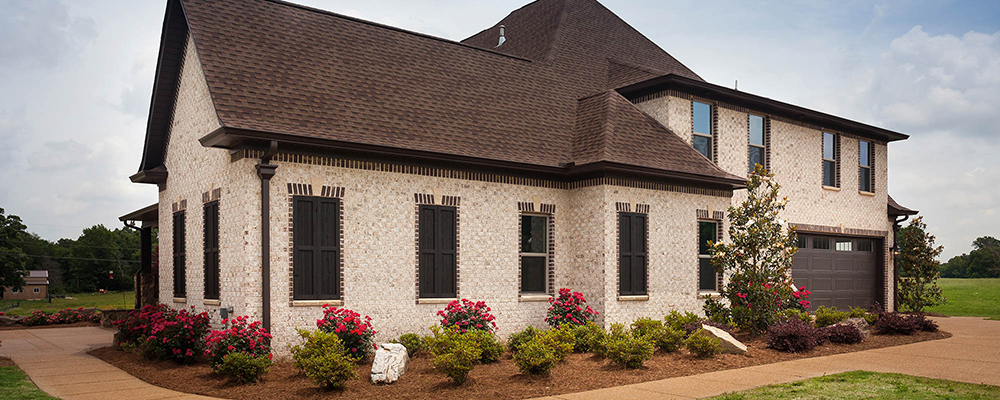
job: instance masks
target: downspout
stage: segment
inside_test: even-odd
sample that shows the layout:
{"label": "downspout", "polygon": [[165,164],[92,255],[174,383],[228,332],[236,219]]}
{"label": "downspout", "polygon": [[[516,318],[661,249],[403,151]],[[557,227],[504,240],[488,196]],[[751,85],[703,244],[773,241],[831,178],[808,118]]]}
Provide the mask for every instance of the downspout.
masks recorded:
{"label": "downspout", "polygon": [[277,152],[278,144],[277,140],[272,140],[268,150],[263,156],[255,167],[261,182],[261,248],[262,298],[262,323],[265,330],[271,333],[270,308],[270,210],[269,204],[270,198],[270,180],[275,174],[277,166],[270,163],[271,159]]}

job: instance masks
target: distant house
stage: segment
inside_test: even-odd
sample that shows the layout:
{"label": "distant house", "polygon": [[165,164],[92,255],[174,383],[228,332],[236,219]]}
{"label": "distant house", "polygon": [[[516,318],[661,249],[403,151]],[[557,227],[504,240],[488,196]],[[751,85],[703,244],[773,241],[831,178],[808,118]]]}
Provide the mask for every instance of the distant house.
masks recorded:
{"label": "distant house", "polygon": [[26,284],[19,290],[15,290],[11,287],[3,287],[3,299],[8,300],[33,300],[46,299],[48,294],[48,271],[44,270],[30,270],[28,275],[24,277]]}
{"label": "distant house", "polygon": [[[661,317],[670,310],[701,312],[703,295],[713,295],[725,281],[709,264],[705,241],[726,239],[726,209],[746,198],[747,173],[757,163],[772,171],[790,199],[784,218],[799,229],[799,252],[792,272],[796,283],[813,291],[815,305],[894,307],[893,224],[913,211],[892,203],[887,193],[888,143],[908,138],[903,134],[707,82],[595,0],[540,0],[520,8],[495,25],[459,43],[281,1],[168,0],[141,166],[131,181],[159,185],[159,203],[122,217],[125,221],[141,221],[146,245],[151,227],[158,226],[160,274],[149,288],[161,303],[200,311],[225,307],[260,320],[275,334],[276,348],[292,342],[296,329],[314,326],[324,304],[343,306],[371,316],[382,338],[426,330],[449,300],[464,298],[487,301],[496,315],[502,336],[531,324],[541,328],[551,295],[564,286],[584,293],[604,324]],[[154,278],[147,252],[142,273]]]}

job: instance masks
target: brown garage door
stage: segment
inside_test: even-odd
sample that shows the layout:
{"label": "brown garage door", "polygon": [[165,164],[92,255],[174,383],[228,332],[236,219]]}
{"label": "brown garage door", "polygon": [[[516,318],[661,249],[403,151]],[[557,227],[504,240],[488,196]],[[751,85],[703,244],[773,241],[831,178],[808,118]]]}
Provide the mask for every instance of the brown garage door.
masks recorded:
{"label": "brown garage door", "polygon": [[876,239],[799,234],[798,251],[794,257],[792,274],[796,286],[804,286],[811,291],[811,311],[820,306],[834,306],[840,309],[855,307],[867,308],[877,302],[882,303],[881,294],[882,280],[880,256],[881,241]]}

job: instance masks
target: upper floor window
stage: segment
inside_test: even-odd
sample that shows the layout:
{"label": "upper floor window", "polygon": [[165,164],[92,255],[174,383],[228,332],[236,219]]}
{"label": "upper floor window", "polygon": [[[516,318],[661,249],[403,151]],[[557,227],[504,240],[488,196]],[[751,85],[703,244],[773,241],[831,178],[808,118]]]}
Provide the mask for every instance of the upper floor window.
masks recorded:
{"label": "upper floor window", "polygon": [[749,172],[753,172],[758,164],[767,167],[766,160],[765,133],[764,118],[756,115],[750,114],[748,119],[749,125],[749,143],[748,147],[749,159]]}
{"label": "upper floor window", "polygon": [[457,208],[449,206],[419,205],[418,233],[418,247],[419,251],[418,270],[419,297],[424,298],[453,298],[457,296]]}
{"label": "upper floor window", "polygon": [[866,192],[873,192],[872,165],[872,155],[873,153],[871,143],[867,141],[859,141],[859,190]]}
{"label": "upper floor window", "polygon": [[713,160],[713,138],[712,115],[712,105],[694,101],[692,105],[693,127],[693,139],[692,146],[710,160]]}
{"label": "upper floor window", "polygon": [[619,294],[623,296],[646,294],[647,262],[647,214],[620,212],[619,217]]}
{"label": "upper floor window", "polygon": [[333,198],[294,196],[293,200],[292,231],[293,255],[293,300],[313,300],[340,299],[340,200]]}
{"label": "upper floor window", "polygon": [[838,171],[839,155],[839,136],[835,134],[824,132],[823,135],[823,185],[833,187],[839,187]]}
{"label": "upper floor window", "polygon": [[521,293],[545,293],[547,288],[548,240],[549,217],[544,215],[535,215],[523,214],[521,218],[521,244],[520,249],[521,271]]}
{"label": "upper floor window", "polygon": [[711,258],[709,242],[718,240],[718,223],[714,221],[699,221],[698,251],[699,273],[699,291],[718,291],[718,286],[719,276],[711,262]]}

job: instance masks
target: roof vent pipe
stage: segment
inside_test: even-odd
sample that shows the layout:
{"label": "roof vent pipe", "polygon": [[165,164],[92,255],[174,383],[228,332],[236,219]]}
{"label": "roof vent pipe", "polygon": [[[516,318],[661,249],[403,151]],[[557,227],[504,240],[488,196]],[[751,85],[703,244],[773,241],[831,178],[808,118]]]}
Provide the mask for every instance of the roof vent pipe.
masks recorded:
{"label": "roof vent pipe", "polygon": [[500,35],[498,44],[494,47],[497,48],[501,46],[501,45],[505,43],[506,39],[505,38],[505,28],[504,24],[499,26],[500,31]]}

